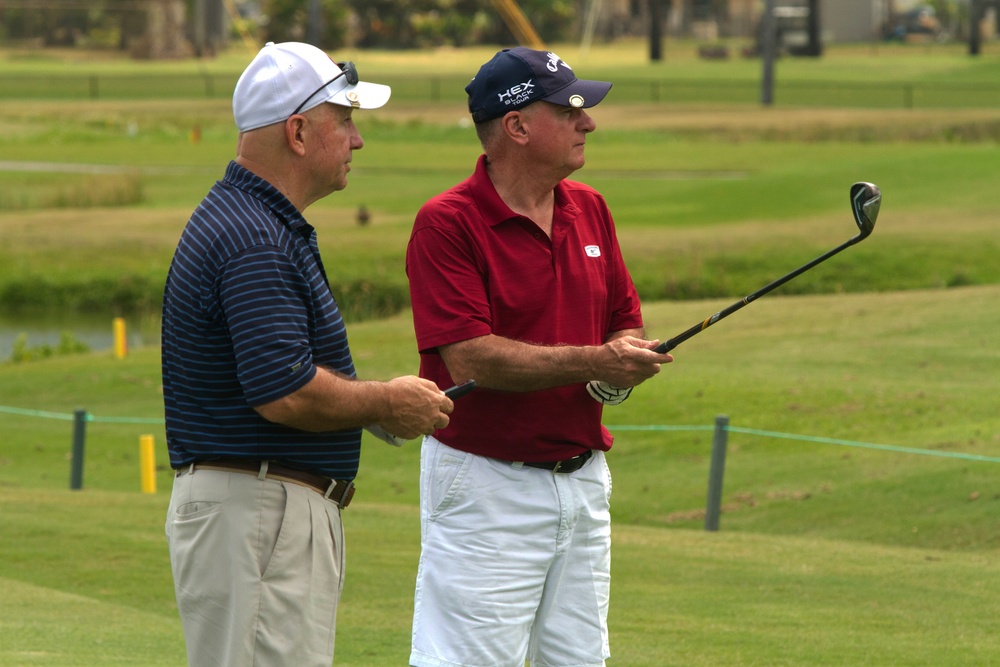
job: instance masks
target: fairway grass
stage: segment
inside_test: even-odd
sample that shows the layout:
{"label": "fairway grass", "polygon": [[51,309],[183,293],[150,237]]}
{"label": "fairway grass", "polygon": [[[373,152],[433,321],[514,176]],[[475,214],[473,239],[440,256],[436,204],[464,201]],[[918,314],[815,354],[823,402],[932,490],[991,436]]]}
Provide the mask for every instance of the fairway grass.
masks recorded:
{"label": "fairway grass", "polygon": [[[1000,457],[1000,414],[997,410],[1000,356],[993,333],[1000,328],[1000,285],[939,290],[839,295],[767,296],[674,349],[675,361],[635,391],[623,405],[605,410],[604,420],[617,439],[608,459],[617,477],[615,514],[624,523],[689,529],[701,525],[711,428],[717,415],[727,414],[733,427],[804,436],[802,440],[777,439],[745,433],[730,433],[722,524],[726,530],[834,539],[956,551],[1000,549],[995,520],[1000,494],[995,482],[997,463],[947,458],[949,453]],[[89,412],[84,480],[85,489],[138,492],[138,439],[145,432],[156,437],[161,492],[170,487],[163,437],[159,348],[132,349],[127,360],[115,361],[108,350],[29,363],[0,365],[0,406],[67,417],[80,408]],[[65,489],[68,485],[72,421],[0,411],[0,484],[11,488]],[[363,378],[384,379],[416,372],[418,362],[409,311],[390,319],[349,324],[356,367]],[[398,449],[380,445],[363,447],[358,496],[372,502],[417,505],[417,443]],[[649,336],[665,340],[729,304],[724,300],[647,303],[643,314]],[[941,456],[923,456],[809,441],[810,437],[928,450]]]}
{"label": "fairway grass", "polygon": [[[1000,607],[995,591],[1000,565],[992,555],[890,547],[808,538],[639,527],[619,524],[614,527],[612,607],[609,622],[613,664],[631,667],[779,665],[795,666],[922,665],[937,667],[989,664],[1000,651],[1000,638],[994,630]],[[175,608],[162,526],[168,500],[164,494],[151,499],[124,492],[45,492],[0,488],[5,540],[0,545],[0,623],[0,663],[6,667],[106,667],[112,665],[179,667],[184,664],[183,636]],[[340,607],[335,665],[346,667],[399,667],[408,656],[413,587],[419,543],[419,520],[415,506],[360,502],[345,512],[348,574]]]}

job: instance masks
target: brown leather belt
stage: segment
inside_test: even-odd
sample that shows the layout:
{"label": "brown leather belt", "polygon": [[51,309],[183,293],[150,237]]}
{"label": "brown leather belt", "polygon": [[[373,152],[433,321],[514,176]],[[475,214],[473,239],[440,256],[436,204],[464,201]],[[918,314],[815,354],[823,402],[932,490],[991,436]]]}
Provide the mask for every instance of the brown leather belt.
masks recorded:
{"label": "brown leather belt", "polygon": [[297,484],[314,490],[335,503],[341,509],[348,507],[355,493],[354,481],[335,480],[298,469],[284,466],[273,462],[235,459],[220,459],[194,463],[176,470],[177,475],[202,469],[232,472],[253,475],[263,479],[272,479]]}

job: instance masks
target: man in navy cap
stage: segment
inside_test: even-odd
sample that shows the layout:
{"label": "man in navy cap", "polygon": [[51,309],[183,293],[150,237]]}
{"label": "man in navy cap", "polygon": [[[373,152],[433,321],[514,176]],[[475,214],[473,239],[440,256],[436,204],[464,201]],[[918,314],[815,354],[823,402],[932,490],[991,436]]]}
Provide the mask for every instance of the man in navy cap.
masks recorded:
{"label": "man in navy cap", "polygon": [[483,151],[472,177],[427,202],[417,214],[406,257],[422,376],[443,387],[474,377],[480,389],[461,399],[448,424],[423,440],[421,455],[422,550],[417,578],[410,664],[416,667],[468,666],[523,667],[526,658],[533,665],[576,667],[603,665],[609,654],[607,625],[610,572],[610,475],[604,456],[613,439],[601,423],[603,406],[621,403],[633,387],[656,374],[673,357],[652,351],[658,341],[645,340],[638,296],[622,258],[612,218],[602,196],[591,187],[565,179],[584,165],[584,142],[597,125],[586,111],[604,99],[612,84],[579,79],[555,53],[519,47],[498,52],[467,86],[469,107]]}

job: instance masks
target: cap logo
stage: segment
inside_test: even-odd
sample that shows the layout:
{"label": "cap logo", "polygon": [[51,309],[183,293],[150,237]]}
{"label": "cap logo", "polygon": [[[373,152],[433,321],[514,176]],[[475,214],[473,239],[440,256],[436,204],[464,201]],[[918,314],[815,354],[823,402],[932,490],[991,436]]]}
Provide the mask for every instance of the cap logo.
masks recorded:
{"label": "cap logo", "polygon": [[550,51],[546,54],[550,60],[545,64],[545,68],[551,72],[555,72],[559,71],[559,65],[561,65],[572,72],[573,68],[568,65],[558,56]]}
{"label": "cap logo", "polygon": [[572,71],[569,65],[564,62],[555,53],[549,52],[547,53],[548,61],[545,66],[549,71],[555,73],[558,69],[559,64]]}
{"label": "cap logo", "polygon": [[570,96],[568,101],[570,106],[576,108],[580,108],[584,106],[585,101],[583,97],[577,94],[573,94],[575,95]]}
{"label": "cap logo", "polygon": [[533,90],[535,86],[530,78],[527,82],[521,83],[514,86],[505,91],[497,94],[499,101],[508,106],[514,105],[518,105],[530,99]]}

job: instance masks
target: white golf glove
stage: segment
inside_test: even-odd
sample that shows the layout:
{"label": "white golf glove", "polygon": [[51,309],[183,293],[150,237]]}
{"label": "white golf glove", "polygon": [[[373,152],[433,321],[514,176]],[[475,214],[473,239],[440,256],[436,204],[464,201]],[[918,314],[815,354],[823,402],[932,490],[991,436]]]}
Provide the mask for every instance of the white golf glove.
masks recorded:
{"label": "white golf glove", "polygon": [[600,403],[607,405],[618,405],[627,399],[632,391],[632,387],[623,388],[615,387],[603,381],[590,381],[586,386],[588,392],[592,398]]}
{"label": "white golf glove", "polygon": [[376,424],[372,424],[364,427],[365,431],[366,430],[377,438],[393,446],[400,447],[407,441],[400,437],[391,434],[380,425]]}

